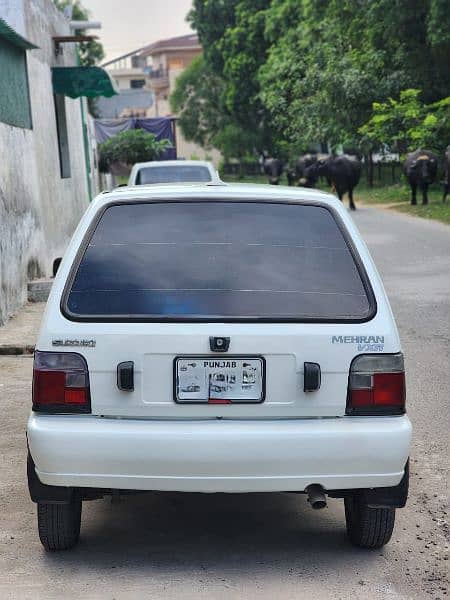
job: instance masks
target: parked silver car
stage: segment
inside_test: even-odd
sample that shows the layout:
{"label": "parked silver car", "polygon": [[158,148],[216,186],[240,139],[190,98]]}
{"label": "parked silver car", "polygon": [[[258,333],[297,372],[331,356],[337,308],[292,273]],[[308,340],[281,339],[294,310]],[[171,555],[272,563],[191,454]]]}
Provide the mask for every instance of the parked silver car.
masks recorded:
{"label": "parked silver car", "polygon": [[212,163],[205,161],[191,160],[193,161],[177,160],[170,161],[154,161],[142,163],[137,163],[133,166],[128,182],[128,186],[152,184],[173,183],[221,183],[219,176]]}

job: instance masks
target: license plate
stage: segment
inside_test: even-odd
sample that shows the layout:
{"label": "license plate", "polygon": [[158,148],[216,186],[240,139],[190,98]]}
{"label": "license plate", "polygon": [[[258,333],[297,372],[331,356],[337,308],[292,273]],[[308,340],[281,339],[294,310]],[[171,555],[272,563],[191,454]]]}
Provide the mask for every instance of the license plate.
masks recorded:
{"label": "license plate", "polygon": [[180,403],[206,403],[217,404],[240,403],[258,403],[264,401],[265,385],[265,366],[263,357],[229,357],[225,358],[197,357],[177,357],[175,361],[175,400]]}

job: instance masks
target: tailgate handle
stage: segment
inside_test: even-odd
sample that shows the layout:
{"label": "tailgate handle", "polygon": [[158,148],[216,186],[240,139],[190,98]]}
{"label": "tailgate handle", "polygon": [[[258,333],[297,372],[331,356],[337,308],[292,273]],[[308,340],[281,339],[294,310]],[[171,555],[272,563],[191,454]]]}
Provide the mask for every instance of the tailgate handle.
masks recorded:
{"label": "tailgate handle", "polygon": [[134,361],[121,362],[117,367],[117,385],[120,390],[125,391],[134,391]]}
{"label": "tailgate handle", "polygon": [[315,363],[305,362],[304,365],[304,392],[311,392],[319,390],[321,385],[321,369],[319,364]]}

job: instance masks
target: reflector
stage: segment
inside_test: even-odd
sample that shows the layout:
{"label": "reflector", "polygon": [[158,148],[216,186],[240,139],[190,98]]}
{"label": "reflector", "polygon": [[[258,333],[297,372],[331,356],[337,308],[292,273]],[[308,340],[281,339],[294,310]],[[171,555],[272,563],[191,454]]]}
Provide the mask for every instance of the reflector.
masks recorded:
{"label": "reflector", "polygon": [[351,366],[349,380],[347,407],[346,413],[352,415],[367,415],[400,414],[405,413],[405,377],[403,363],[403,355],[401,353],[390,355],[362,355],[355,358]]}
{"label": "reflector", "polygon": [[33,380],[33,410],[50,413],[65,413],[70,412],[83,413],[90,412],[90,394],[88,368],[85,360],[81,355],[74,353],[60,353],[36,351],[34,359]]}

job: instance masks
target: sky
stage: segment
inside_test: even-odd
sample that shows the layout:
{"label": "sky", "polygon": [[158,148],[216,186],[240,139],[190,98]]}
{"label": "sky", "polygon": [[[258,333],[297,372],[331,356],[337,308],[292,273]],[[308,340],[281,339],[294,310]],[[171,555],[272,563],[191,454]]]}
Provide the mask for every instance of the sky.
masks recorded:
{"label": "sky", "polygon": [[147,44],[153,43],[157,40],[191,33],[190,25],[184,20],[191,6],[192,0],[82,0],[82,5],[90,11],[90,19],[101,21],[103,29],[88,31],[92,34],[98,35],[106,53],[105,61],[110,60]]}

